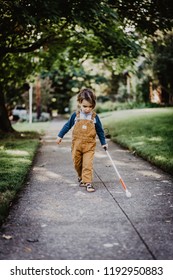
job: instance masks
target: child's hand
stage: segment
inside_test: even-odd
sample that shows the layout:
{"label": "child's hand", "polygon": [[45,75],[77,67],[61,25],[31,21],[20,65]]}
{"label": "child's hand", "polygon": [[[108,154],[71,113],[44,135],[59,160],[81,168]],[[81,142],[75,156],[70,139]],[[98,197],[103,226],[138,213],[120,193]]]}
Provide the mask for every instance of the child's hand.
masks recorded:
{"label": "child's hand", "polygon": [[58,137],[57,136],[56,143],[59,144],[60,144],[62,140],[62,138]]}
{"label": "child's hand", "polygon": [[102,148],[106,150],[108,149],[108,144],[104,144],[106,145],[102,145]]}

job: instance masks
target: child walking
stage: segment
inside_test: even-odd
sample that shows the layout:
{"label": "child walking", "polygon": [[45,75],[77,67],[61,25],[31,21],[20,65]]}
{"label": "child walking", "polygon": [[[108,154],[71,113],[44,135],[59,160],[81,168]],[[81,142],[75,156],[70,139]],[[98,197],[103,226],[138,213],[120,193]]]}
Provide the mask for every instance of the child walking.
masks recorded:
{"label": "child walking", "polygon": [[58,134],[57,140],[57,144],[60,144],[65,134],[73,127],[72,136],[72,157],[75,169],[78,175],[79,186],[86,187],[87,192],[94,192],[95,190],[92,184],[93,172],[93,161],[95,152],[96,142],[96,133],[98,136],[101,144],[103,148],[106,147],[107,149],[107,144],[101,122],[97,114],[93,111],[95,107],[96,103],[96,97],[91,89],[86,88],[86,89],[81,90],[77,97],[79,108],[78,112],[74,112]]}

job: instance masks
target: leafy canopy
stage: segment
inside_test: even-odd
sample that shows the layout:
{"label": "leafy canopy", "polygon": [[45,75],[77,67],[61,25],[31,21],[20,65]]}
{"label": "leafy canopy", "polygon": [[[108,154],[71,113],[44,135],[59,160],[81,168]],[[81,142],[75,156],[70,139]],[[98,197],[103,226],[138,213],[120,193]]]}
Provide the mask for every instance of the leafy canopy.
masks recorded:
{"label": "leafy canopy", "polygon": [[85,34],[85,30],[92,31],[94,35],[100,39],[100,43],[115,56],[122,53],[122,48],[128,56],[128,47],[130,48],[129,42],[125,40],[128,34],[121,30],[130,25],[134,26],[140,30],[152,34],[158,29],[172,29],[173,7],[172,9],[171,0],[157,0],[153,1],[149,0],[138,1],[130,0],[129,1],[123,0],[89,0],[85,1],[81,0],[10,0],[6,1],[0,1],[0,50],[1,56],[9,52],[14,53],[25,52],[29,52],[37,49],[52,42],[56,42],[57,44],[61,44],[64,38],[74,36],[77,38],[82,35],[74,27],[80,26]]}

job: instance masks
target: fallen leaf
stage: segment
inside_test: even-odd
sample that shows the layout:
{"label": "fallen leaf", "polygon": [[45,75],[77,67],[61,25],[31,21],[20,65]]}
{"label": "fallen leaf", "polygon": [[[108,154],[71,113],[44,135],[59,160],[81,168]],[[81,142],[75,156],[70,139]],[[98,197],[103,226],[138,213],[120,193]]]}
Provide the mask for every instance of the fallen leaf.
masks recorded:
{"label": "fallen leaf", "polygon": [[7,240],[13,239],[12,238],[12,236],[3,234],[2,237]]}
{"label": "fallen leaf", "polygon": [[32,251],[32,249],[28,247],[26,247],[25,246],[24,251],[28,253]]}

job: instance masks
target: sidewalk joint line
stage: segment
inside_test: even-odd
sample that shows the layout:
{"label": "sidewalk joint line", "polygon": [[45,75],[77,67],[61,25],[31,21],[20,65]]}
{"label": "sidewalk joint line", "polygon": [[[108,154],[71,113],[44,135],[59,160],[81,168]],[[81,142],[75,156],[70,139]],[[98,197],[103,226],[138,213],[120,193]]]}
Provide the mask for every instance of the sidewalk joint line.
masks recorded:
{"label": "sidewalk joint line", "polygon": [[126,217],[129,222],[135,231],[142,242],[145,246],[149,253],[155,261],[157,259],[153,253],[150,249],[149,247],[137,229],[133,223],[130,219],[128,215],[125,211],[121,206],[114,196],[113,195],[109,190],[105,183],[104,182],[100,177],[94,169],[94,171],[95,173],[102,183],[110,195],[123,213]]}

